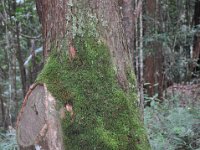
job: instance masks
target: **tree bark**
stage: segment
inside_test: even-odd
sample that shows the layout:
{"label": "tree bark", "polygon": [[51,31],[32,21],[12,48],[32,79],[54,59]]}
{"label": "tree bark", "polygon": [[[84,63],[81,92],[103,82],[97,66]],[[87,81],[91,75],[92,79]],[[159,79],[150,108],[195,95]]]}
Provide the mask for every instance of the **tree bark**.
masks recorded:
{"label": "tree bark", "polygon": [[[18,118],[17,128],[18,138],[18,142],[21,147],[27,148],[36,144],[47,149],[51,149],[56,146],[55,141],[59,142],[59,149],[88,149],[125,149],[146,150],[150,149],[145,130],[142,121],[137,103],[135,83],[135,79],[133,74],[131,61],[129,57],[128,45],[132,39],[128,36],[123,23],[123,14],[130,14],[122,10],[127,1],[103,0],[80,0],[68,1],[62,0],[58,1],[50,0],[45,1],[41,0],[36,0],[37,8],[41,23],[44,41],[44,54],[45,58],[49,57],[44,68],[38,78],[36,82],[44,83],[55,98],[44,98],[50,94],[44,90],[47,88],[42,89],[32,88],[25,99],[24,104]],[[65,110],[60,120],[58,115],[60,110]],[[36,128],[34,126],[41,117],[40,126]],[[57,133],[57,139],[47,133]],[[52,108],[46,107],[46,103],[52,103]],[[33,116],[30,122],[27,126],[29,116]],[[23,130],[28,126],[31,132],[27,133],[27,130]],[[130,23],[127,28],[132,28],[134,24]],[[125,22],[130,21],[131,17],[129,15]],[[70,114],[68,108],[64,108],[70,104]],[[62,129],[63,133],[61,135],[61,128],[59,124],[62,124]],[[45,133],[41,135],[44,127]],[[37,115],[42,115],[39,119]],[[53,144],[48,147],[48,143]],[[35,106],[34,110],[31,106]],[[56,113],[51,114],[52,111]]]}
{"label": "tree bark", "polygon": [[[4,102],[2,94],[2,88],[0,85],[0,95],[1,109],[1,115],[2,121],[0,122],[4,123],[5,122],[5,109]],[[4,128],[6,128],[5,124],[4,124]]]}
{"label": "tree bark", "polygon": [[[158,41],[154,40],[154,41],[149,42],[146,47],[148,48],[150,52],[148,52],[144,61],[144,67],[145,65],[144,72],[144,79],[147,84],[147,95],[151,97],[158,93],[158,97],[161,101],[163,99],[164,81],[164,60],[162,48],[162,43]],[[156,30],[157,31],[161,30],[158,25],[157,23],[159,19],[159,12],[158,8],[159,4],[160,3],[155,0],[147,0],[146,3],[146,14],[151,18],[152,18],[149,22],[148,20],[144,23],[145,29],[144,34],[147,35],[152,34],[152,31],[154,31],[153,35],[154,34]]]}
{"label": "tree bark", "polygon": [[25,69],[23,59],[24,61],[23,56],[21,51],[20,38],[19,40],[20,36],[19,38],[20,34],[19,27],[19,22],[17,22],[16,25],[16,38],[17,36],[16,40],[17,44],[16,51],[16,57],[19,63],[20,74],[21,78],[22,88],[23,93],[23,97],[25,97],[27,89],[26,84],[26,71]]}
{"label": "tree bark", "polygon": [[66,4],[67,0],[46,0],[44,1],[40,0],[36,0],[36,4],[37,10],[41,24],[42,24],[42,36],[44,40],[43,45],[43,50],[44,58],[47,58],[52,48],[52,42],[55,48],[60,50],[61,44],[60,42],[64,35],[66,30],[66,24],[65,20],[66,20],[65,16],[66,12]]}
{"label": "tree bark", "polygon": [[[199,60],[200,54],[200,41],[199,32],[197,32],[194,37],[193,52],[192,54],[194,55],[192,57],[195,62],[197,62]],[[195,9],[193,19],[193,21],[195,28],[200,24],[200,1],[198,0],[196,0],[195,3]],[[196,65],[192,65],[191,70],[195,69]],[[195,70],[194,71],[195,73]]]}

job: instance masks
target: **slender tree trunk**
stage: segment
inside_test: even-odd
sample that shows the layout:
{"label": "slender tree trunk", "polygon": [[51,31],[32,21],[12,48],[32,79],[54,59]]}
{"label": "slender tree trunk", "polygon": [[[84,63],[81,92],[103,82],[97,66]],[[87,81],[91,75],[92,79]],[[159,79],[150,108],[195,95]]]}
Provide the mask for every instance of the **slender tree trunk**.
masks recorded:
{"label": "slender tree trunk", "polygon": [[[135,41],[132,41],[136,43],[135,44],[134,50],[135,58],[133,58],[135,63],[133,64],[135,64],[134,68],[136,68],[135,71],[137,80],[138,92],[140,102],[140,109],[142,117],[143,119],[144,107],[144,90],[143,83],[144,85],[143,72],[143,25],[142,14],[143,16],[142,9],[143,5],[141,0],[138,1],[136,0],[135,3],[134,19],[135,31],[134,37]],[[136,15],[137,14],[139,15]]]}
{"label": "slender tree trunk", "polygon": [[17,79],[16,81],[17,73],[17,65],[16,61],[17,61],[16,57],[16,53],[14,53],[13,56],[12,60],[13,68],[13,82],[12,80],[13,84],[13,91],[11,92],[13,92],[12,96],[13,94],[12,99],[15,103],[15,114],[19,113],[18,112],[18,106],[17,91]]}
{"label": "slender tree trunk", "polygon": [[[5,110],[4,101],[2,95],[2,87],[0,87],[0,96],[1,108],[2,122],[3,124],[5,121]],[[5,129],[5,126],[4,127]]]}
{"label": "slender tree trunk", "polygon": [[[200,54],[200,41],[199,32],[197,32],[194,37],[193,53],[191,54],[193,54],[192,59],[193,57],[193,60],[197,62],[199,60]],[[193,19],[194,25],[196,29],[196,26],[200,24],[200,1],[198,0],[196,0],[195,3],[195,9]],[[196,66],[197,65],[193,65],[191,70],[193,70]],[[195,70],[194,71],[195,73]]]}
{"label": "slender tree trunk", "polygon": [[8,75],[9,81],[8,79],[8,84],[7,88],[9,92],[9,94],[8,98],[6,102],[5,117],[4,126],[7,127],[8,125],[12,125],[12,121],[11,108],[12,107],[11,105],[12,99],[13,101],[15,94],[14,96],[15,92],[14,94],[15,79],[14,72],[15,74],[14,67],[15,67],[13,63],[14,55],[15,55],[14,52],[12,45],[13,45],[13,40],[12,36],[13,37],[11,32],[9,32],[7,26],[6,27],[6,45],[8,49],[7,53],[8,67]]}
{"label": "slender tree trunk", "polygon": [[31,83],[33,83],[37,76],[37,70],[36,66],[37,68],[36,64],[36,60],[35,47],[35,42],[32,38],[31,43],[31,48],[32,62],[32,71],[30,73],[32,77],[32,79]]}
{"label": "slender tree trunk", "polygon": [[16,40],[17,44],[16,51],[16,56],[19,63],[19,67],[20,71],[21,80],[23,95],[25,97],[27,89],[26,84],[26,71],[24,65],[24,61],[21,49],[20,40],[19,22],[17,22],[16,25]]}
{"label": "slender tree trunk", "polygon": [[[154,88],[155,83],[156,85],[155,75],[156,74],[154,74],[156,70],[155,69],[155,60],[154,53],[158,53],[157,52],[148,52],[146,55],[144,62],[144,67],[145,65],[144,72],[145,76],[144,77],[146,83],[148,83],[147,86],[147,92],[148,96],[153,97],[156,92]],[[146,3],[146,14],[149,18],[153,18],[149,21],[146,21],[145,24],[145,29],[144,34],[154,34],[150,31],[155,30],[156,14],[156,0],[147,0]],[[152,43],[149,43],[147,46],[149,50],[150,51],[150,50],[155,48]],[[149,103],[148,105],[150,105]]]}
{"label": "slender tree trunk", "polygon": [[139,49],[139,58],[140,70],[139,68],[140,72],[139,84],[140,92],[140,108],[142,115],[143,118],[144,116],[144,86],[143,88],[144,82],[144,78],[143,73],[144,69],[143,62],[143,19],[142,14],[141,12],[139,19],[139,28],[140,26],[139,32],[140,30],[139,35],[139,44],[140,42]]}

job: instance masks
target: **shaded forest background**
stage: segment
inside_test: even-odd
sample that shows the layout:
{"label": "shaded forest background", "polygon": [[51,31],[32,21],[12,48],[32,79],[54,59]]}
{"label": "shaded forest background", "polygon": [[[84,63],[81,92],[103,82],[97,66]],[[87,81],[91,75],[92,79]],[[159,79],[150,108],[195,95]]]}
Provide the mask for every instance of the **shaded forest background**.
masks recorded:
{"label": "shaded forest background", "polygon": [[[131,29],[127,28],[133,41],[129,41],[130,53],[137,78],[138,92],[143,110],[143,104],[145,105],[144,114],[145,123],[149,134],[149,138],[152,148],[156,150],[169,149],[194,149],[196,150],[200,148],[200,116],[199,112],[200,102],[200,86],[199,82],[200,68],[200,39],[199,35],[200,29],[200,0],[144,0],[146,1],[135,0],[132,5],[134,5],[135,10],[132,15],[138,15],[134,22],[135,27]],[[42,42],[41,27],[36,10],[35,1],[31,0],[19,1],[21,0],[2,0],[0,3],[0,94],[0,119],[1,133],[0,138],[1,142],[0,147],[4,149],[17,146],[15,139],[15,125],[17,114],[21,106],[22,101],[29,87],[35,80],[42,68],[44,63],[42,48]],[[138,8],[140,2],[143,7]]]}

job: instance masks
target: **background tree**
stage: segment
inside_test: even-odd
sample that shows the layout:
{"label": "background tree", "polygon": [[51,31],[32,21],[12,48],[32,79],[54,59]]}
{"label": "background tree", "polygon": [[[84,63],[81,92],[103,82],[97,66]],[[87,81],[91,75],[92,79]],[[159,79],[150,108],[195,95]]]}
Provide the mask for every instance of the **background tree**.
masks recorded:
{"label": "background tree", "polygon": [[[25,59],[30,53],[29,49],[31,48],[31,39],[35,41],[36,47],[40,46],[39,36],[34,35],[39,35],[39,31],[40,27],[37,18],[33,1],[28,1],[24,2],[20,1],[4,1],[4,0],[0,2],[0,28],[1,32],[0,37],[1,41],[0,46],[0,61],[1,65],[0,74],[1,96],[1,105],[2,111],[0,124],[7,128],[9,125],[14,126],[16,119],[16,115],[19,109],[20,100],[24,98],[27,88],[33,82],[31,77],[33,73],[32,68],[35,64],[28,63],[28,67],[24,65]],[[37,57],[37,61],[35,66],[39,66],[41,63],[39,55]],[[37,72],[40,70],[38,67]]]}
{"label": "background tree", "polygon": [[190,65],[193,60],[191,55],[193,50],[191,50],[194,31],[191,25],[193,13],[192,6],[193,6],[193,2],[187,0],[183,1],[176,1],[172,0],[168,1],[152,1],[147,0],[146,5],[144,21],[146,27],[144,32],[145,38],[144,36],[145,57],[144,62],[145,66],[144,71],[146,86],[147,93],[150,97],[154,96],[161,100],[163,97],[163,92],[166,88],[174,83],[179,83],[183,81],[187,82],[191,77],[191,73],[189,70]]}
{"label": "background tree", "polygon": [[[192,57],[194,59],[194,63],[195,61],[196,63],[197,64],[192,66],[192,71],[194,71],[194,75],[197,76],[198,76],[199,60],[200,51],[200,47],[199,43],[200,43],[199,37],[198,33],[199,35],[199,30],[200,18],[199,20],[200,14],[200,2],[197,0],[195,2],[195,7],[193,19],[193,24],[195,28],[197,31],[194,37],[194,43]],[[193,70],[196,65],[198,67],[194,70]]]}
{"label": "background tree", "polygon": [[[145,46],[146,50],[144,62],[145,67],[144,70],[144,77],[146,84],[147,90],[147,94],[151,97],[156,96],[154,95],[158,94],[158,97],[161,101],[163,98],[163,94],[165,81],[164,68],[164,60],[163,47],[162,42],[158,40],[160,39],[154,38],[147,42],[145,42]],[[163,30],[161,26],[161,15],[160,1],[151,0],[147,0],[146,3],[146,7],[145,11],[146,14],[144,23],[145,25],[145,29],[144,33],[146,37],[149,35],[158,34],[163,32]]]}

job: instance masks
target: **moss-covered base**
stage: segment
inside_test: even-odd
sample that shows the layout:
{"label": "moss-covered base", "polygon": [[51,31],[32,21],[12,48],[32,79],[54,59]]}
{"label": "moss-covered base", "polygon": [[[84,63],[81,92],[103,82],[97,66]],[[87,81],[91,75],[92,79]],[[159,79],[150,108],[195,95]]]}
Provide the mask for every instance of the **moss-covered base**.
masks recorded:
{"label": "moss-covered base", "polygon": [[150,149],[146,136],[146,133],[139,118],[139,112],[136,105],[134,103],[136,100],[135,92],[127,94],[118,86],[114,70],[113,69],[110,60],[109,52],[106,46],[89,37],[83,38],[76,38],[76,42],[75,46],[77,50],[77,57],[73,60],[69,60],[65,54],[59,55],[52,54],[49,58],[42,72],[38,77],[37,82],[46,83],[50,92],[54,95],[58,101],[59,107],[63,107],[66,102],[71,101],[73,104],[73,109],[75,113],[75,119],[72,123],[70,120],[71,119],[70,114],[67,114],[65,119],[62,120],[65,149],[68,150],[96,150],[94,149],[103,150],[146,150]]}

